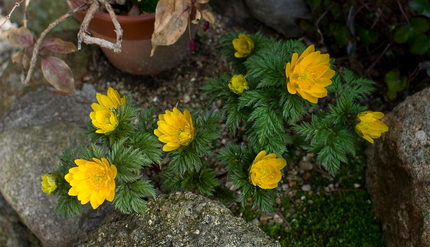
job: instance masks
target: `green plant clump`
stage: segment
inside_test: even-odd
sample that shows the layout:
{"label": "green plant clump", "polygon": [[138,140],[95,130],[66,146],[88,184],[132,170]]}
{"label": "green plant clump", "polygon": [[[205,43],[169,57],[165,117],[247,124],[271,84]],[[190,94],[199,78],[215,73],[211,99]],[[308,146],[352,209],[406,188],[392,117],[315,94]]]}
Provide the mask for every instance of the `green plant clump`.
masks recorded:
{"label": "green plant clump", "polygon": [[[283,171],[291,157],[290,150],[304,150],[315,155],[318,164],[332,174],[336,174],[349,157],[355,157],[361,137],[372,143],[389,129],[381,120],[383,113],[369,111],[359,102],[373,92],[373,82],[356,76],[347,69],[336,72],[328,54],[323,54],[313,46],[305,47],[301,40],[271,40],[261,34],[249,35],[237,33],[232,33],[222,37],[223,53],[233,62],[236,72],[209,79],[203,89],[210,98],[208,107],[192,112],[175,107],[156,116],[157,109],[146,109],[142,111],[134,105],[131,96],[121,95],[115,89],[109,88],[107,95],[97,94],[97,103],[93,103],[87,133],[92,143],[89,147],[83,147],[63,155],[61,166],[52,175],[43,177],[42,188],[46,193],[53,193],[59,197],[57,212],[69,216],[80,213],[80,205],[90,203],[94,210],[106,201],[112,201],[116,208],[125,213],[144,212],[148,197],[155,197],[153,182],[143,178],[143,170],[157,169],[161,189],[166,193],[170,191],[193,191],[212,196],[225,196],[219,200],[232,201],[232,194],[228,193],[222,182],[224,176],[237,187],[238,193],[234,194],[240,203],[266,212],[273,211],[276,199],[279,195],[278,185],[282,179]],[[222,132],[230,132],[239,142],[220,145],[218,139]],[[211,103],[215,100],[224,102],[221,110],[213,110]],[[166,164],[160,167],[161,160]],[[325,103],[318,105],[318,101]]]}

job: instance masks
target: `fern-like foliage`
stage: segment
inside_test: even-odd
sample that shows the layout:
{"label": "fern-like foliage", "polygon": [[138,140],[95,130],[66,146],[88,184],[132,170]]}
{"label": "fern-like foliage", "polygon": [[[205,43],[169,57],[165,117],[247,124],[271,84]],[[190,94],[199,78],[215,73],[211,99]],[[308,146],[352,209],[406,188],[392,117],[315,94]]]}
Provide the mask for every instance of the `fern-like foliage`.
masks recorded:
{"label": "fern-like foliage", "polygon": [[77,197],[73,197],[69,196],[66,194],[67,195],[62,195],[58,197],[58,199],[56,209],[56,213],[67,217],[72,217],[78,215],[78,216],[82,214],[82,206],[78,200],[77,201]]}
{"label": "fern-like foliage", "polygon": [[188,171],[199,171],[203,164],[202,157],[212,151],[213,143],[220,135],[222,131],[220,127],[220,123],[224,118],[223,112],[219,111],[207,111],[201,114],[193,114],[195,132],[195,136],[191,143],[182,150],[174,150],[168,154],[171,158],[168,166],[176,173],[181,175]]}
{"label": "fern-like foliage", "polygon": [[114,200],[115,208],[120,210],[122,212],[128,214],[134,212],[140,213],[144,213],[147,207],[147,201],[144,199],[147,197],[155,197],[155,191],[152,185],[146,180],[139,180],[132,183],[128,183],[119,185],[117,189],[117,193]]}
{"label": "fern-like foliage", "polygon": [[203,194],[208,195],[212,195],[218,185],[219,187],[220,181],[216,178],[216,174],[215,169],[204,167],[198,171],[188,171],[183,174],[178,174],[170,168],[164,169],[160,174],[161,182],[162,189],[166,191],[198,191]]}
{"label": "fern-like foliage", "polygon": [[225,150],[221,151],[217,157],[222,162],[227,163],[228,179],[234,183],[237,188],[242,192],[239,196],[240,203],[244,206],[249,197],[252,199],[252,206],[267,212],[272,211],[277,194],[276,189],[262,189],[252,184],[249,177],[249,170],[257,154],[245,146],[233,145],[228,145]]}

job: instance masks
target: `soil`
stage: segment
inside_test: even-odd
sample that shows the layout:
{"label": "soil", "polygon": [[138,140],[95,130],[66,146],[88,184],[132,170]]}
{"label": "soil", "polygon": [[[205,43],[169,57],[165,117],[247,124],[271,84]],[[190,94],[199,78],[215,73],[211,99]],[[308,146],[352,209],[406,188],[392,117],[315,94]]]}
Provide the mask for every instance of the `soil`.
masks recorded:
{"label": "soil", "polygon": [[87,83],[89,82],[93,84],[99,92],[105,92],[108,87],[113,87],[123,93],[130,93],[139,105],[146,106],[154,106],[163,111],[178,106],[184,109],[195,109],[206,104],[206,100],[201,94],[200,87],[204,85],[205,81],[210,78],[218,77],[225,73],[230,74],[232,70],[231,66],[226,59],[220,52],[221,47],[219,41],[222,35],[232,31],[239,32],[246,32],[250,33],[261,32],[273,38],[282,38],[279,34],[255,19],[251,18],[246,20],[246,25],[232,21],[232,18],[218,14],[216,24],[205,32],[202,30],[203,22],[192,26],[198,29],[195,41],[197,46],[195,51],[191,53],[177,67],[154,76],[146,75],[133,75],[120,71],[111,65],[99,48],[93,50],[93,63],[89,75],[88,73],[82,81]]}
{"label": "soil", "polygon": [[[233,16],[216,13],[217,20],[216,25],[205,32],[202,31],[202,24],[193,26],[198,29],[195,40],[198,47],[176,67],[172,69],[153,76],[145,75],[134,75],[122,72],[112,66],[98,47],[93,50],[93,62],[88,74],[82,78],[81,82],[92,83],[98,91],[104,93],[110,87],[117,89],[121,94],[130,93],[136,103],[142,107],[154,107],[158,108],[158,114],[163,113],[167,109],[171,109],[175,106],[192,111],[206,105],[207,98],[203,96],[200,87],[210,78],[215,78],[225,73],[231,74],[232,66],[220,52],[221,46],[219,41],[221,36],[229,32],[242,32],[253,33],[260,32],[274,39],[287,39],[280,34],[252,17],[245,18],[238,22]],[[313,156],[300,151],[297,155],[303,161],[311,166],[310,170],[305,171],[298,164],[289,164],[285,171],[284,184],[279,186],[282,196],[289,196],[291,200],[304,183],[310,184],[311,180],[318,176],[334,180],[332,176],[317,166]],[[265,222],[272,222],[283,223],[287,227],[288,223],[282,215],[284,208],[278,207],[277,213],[264,214],[254,223]],[[240,203],[232,203],[227,206],[237,215],[242,216]],[[223,133],[220,143],[234,142],[234,138],[229,133]],[[157,184],[157,177],[155,173],[147,170],[147,175]],[[235,190],[234,185],[224,180],[223,184],[228,188]],[[369,101],[383,101],[382,95],[377,95]],[[338,188],[339,184],[333,180],[333,187]],[[217,171],[225,171],[222,167],[218,167]],[[304,39],[307,46],[312,43]],[[280,197],[277,201],[279,207],[280,206]],[[383,110],[381,107],[372,110]],[[325,47],[320,47],[322,51]]]}

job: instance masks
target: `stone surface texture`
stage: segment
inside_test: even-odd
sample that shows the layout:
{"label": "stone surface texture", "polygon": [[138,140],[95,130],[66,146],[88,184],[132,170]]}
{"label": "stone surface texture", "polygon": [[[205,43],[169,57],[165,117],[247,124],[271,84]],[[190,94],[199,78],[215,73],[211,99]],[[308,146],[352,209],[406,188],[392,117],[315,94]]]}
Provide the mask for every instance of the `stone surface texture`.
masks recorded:
{"label": "stone surface texture", "polygon": [[367,160],[368,166],[366,184],[372,199],[377,220],[381,222],[388,247],[396,247],[400,246],[411,247],[430,247],[430,114],[430,87],[409,97],[385,116],[383,120],[390,128],[389,132],[383,134],[381,140],[376,140],[374,145],[369,146],[367,150]]}
{"label": "stone surface texture", "polygon": [[302,32],[300,28],[295,24],[295,19],[299,17],[304,16],[309,13],[307,6],[304,0],[244,0],[253,16],[273,29],[287,37],[298,37],[302,36]]}
{"label": "stone surface texture", "polygon": [[29,126],[33,126],[51,122],[54,121],[62,121],[73,122],[79,125],[80,127],[85,128],[86,122],[90,120],[89,114],[92,110],[91,107],[91,103],[94,102],[96,92],[93,86],[85,84],[82,90],[76,91],[76,95],[67,96],[61,95],[46,89],[47,88],[40,88],[33,92],[27,94],[13,104],[8,112],[0,123],[0,133],[5,131]]}
{"label": "stone surface texture", "polygon": [[85,235],[87,230],[83,226],[85,221],[93,221],[100,224],[102,210],[92,211],[93,215],[87,215],[83,218],[78,217],[68,218],[57,215],[55,210],[56,202],[56,196],[46,194],[41,191],[40,178],[43,174],[55,171],[59,163],[59,156],[68,148],[83,144],[83,134],[84,130],[73,123],[59,122],[50,122],[50,123],[7,131],[0,135],[0,158],[0,191],[11,206],[18,214],[23,222],[41,241],[45,247],[70,246]]}
{"label": "stone surface texture", "polygon": [[41,244],[38,238],[24,225],[22,223],[19,216],[15,211],[7,202],[0,193],[0,246],[11,247],[41,247]]}
{"label": "stone surface texture", "polygon": [[[84,85],[82,90],[77,91],[76,95],[66,96],[53,93],[45,88],[40,88],[16,100],[0,124],[0,178],[0,191],[10,207],[6,204],[0,208],[3,212],[11,208],[16,211],[18,216],[16,220],[7,218],[4,224],[10,232],[4,237],[4,242],[13,244],[8,246],[25,246],[29,242],[33,246],[38,246],[31,234],[22,234],[18,231],[26,232],[25,225],[37,236],[43,246],[71,246],[93,229],[101,222],[108,211],[113,209],[108,205],[96,211],[84,206],[84,213],[83,217],[68,218],[57,215],[55,211],[56,201],[55,196],[45,194],[41,191],[40,178],[43,174],[55,171],[60,163],[59,157],[65,150],[87,143],[84,133],[84,127],[89,118],[88,114],[91,110],[90,104],[95,98],[95,88],[89,85]],[[16,227],[22,226],[21,231]],[[20,238],[13,237],[19,234]],[[14,241],[19,245],[14,245]]]}
{"label": "stone surface texture", "polygon": [[242,218],[235,217],[226,207],[205,197],[188,192],[177,192],[167,195],[163,195],[148,203],[148,209],[145,215],[137,214],[126,215],[116,212],[108,216],[99,229],[91,233],[80,247],[100,246],[111,247],[133,246],[156,247],[170,246],[215,247],[227,246],[234,247],[263,247],[280,246],[278,242],[270,238],[254,224],[245,222]]}

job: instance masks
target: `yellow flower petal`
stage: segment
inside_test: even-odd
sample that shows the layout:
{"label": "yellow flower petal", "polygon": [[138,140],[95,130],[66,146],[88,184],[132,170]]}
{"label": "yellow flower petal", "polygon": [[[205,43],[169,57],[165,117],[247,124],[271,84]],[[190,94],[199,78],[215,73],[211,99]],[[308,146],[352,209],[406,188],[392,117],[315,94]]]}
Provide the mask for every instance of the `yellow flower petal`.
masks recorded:
{"label": "yellow flower petal", "polygon": [[248,82],[242,74],[238,74],[240,75],[234,75],[231,79],[230,83],[228,85],[231,91],[237,94],[241,94],[246,90],[248,89]]}
{"label": "yellow flower petal", "polygon": [[263,189],[271,189],[276,188],[278,184],[282,177],[282,173],[279,171],[286,166],[286,160],[282,158],[276,158],[276,154],[272,154],[266,155],[266,152],[263,150],[257,155],[252,164],[249,171],[249,176],[252,184],[259,187]]}
{"label": "yellow flower petal", "polygon": [[235,57],[240,58],[246,57],[250,56],[254,49],[254,43],[250,36],[243,34],[239,34],[238,38],[237,39],[233,39],[232,43],[234,48],[236,51],[234,55]]}
{"label": "yellow flower petal", "polygon": [[287,88],[289,93],[299,95],[303,98],[313,103],[317,103],[319,98],[327,97],[327,91],[326,87],[332,83],[331,79],[335,73],[330,67],[330,59],[328,54],[321,54],[320,51],[315,51],[314,45],[311,45],[301,54],[294,53],[291,58],[291,62],[287,63],[285,71],[287,82]]}
{"label": "yellow flower petal", "polygon": [[378,120],[385,116],[382,112],[365,111],[358,114],[357,119],[358,123],[355,127],[355,129],[358,135],[362,137],[371,143],[375,143],[373,139],[378,139],[381,135],[389,130],[388,126],[380,120]]}
{"label": "yellow flower petal", "polygon": [[100,159],[93,158],[91,161],[79,159],[75,160],[75,163],[79,166],[69,169],[69,173],[65,175],[65,179],[71,186],[68,194],[72,196],[77,196],[77,199],[83,204],[90,202],[92,207],[95,209],[101,205],[106,200],[112,201],[115,195],[115,189],[116,187],[115,180],[117,173],[116,166],[110,164],[108,160],[104,158]]}
{"label": "yellow flower petal", "polygon": [[159,121],[157,122],[158,128],[154,130],[154,134],[158,137],[159,142],[167,143],[163,146],[162,150],[167,152],[186,147],[193,139],[195,135],[194,131],[194,127],[191,115],[189,111],[185,110],[183,114],[178,108],[174,107],[172,111],[166,110],[164,114],[159,114]]}

